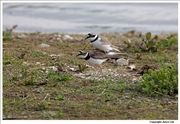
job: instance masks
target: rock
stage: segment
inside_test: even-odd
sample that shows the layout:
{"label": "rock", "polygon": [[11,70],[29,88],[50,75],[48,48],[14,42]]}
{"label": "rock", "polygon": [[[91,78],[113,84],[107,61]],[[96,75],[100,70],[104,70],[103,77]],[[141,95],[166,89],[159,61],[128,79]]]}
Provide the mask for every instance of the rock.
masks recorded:
{"label": "rock", "polygon": [[40,65],[41,63],[40,62],[36,62],[35,65]]}
{"label": "rock", "polygon": [[72,41],[74,39],[72,37],[68,35],[65,35],[62,37],[63,41]]}
{"label": "rock", "polygon": [[61,54],[51,54],[48,56],[54,57],[58,57],[62,55],[63,54],[59,55]]}
{"label": "rock", "polygon": [[51,66],[48,68],[54,70],[52,71],[57,71],[58,70],[57,67],[53,66]]}
{"label": "rock", "polygon": [[39,45],[38,46],[38,47],[45,48],[47,48],[51,46],[47,44],[41,44]]}
{"label": "rock", "polygon": [[20,35],[15,37],[18,39],[23,39],[27,37],[26,35],[22,34]]}
{"label": "rock", "polygon": [[131,65],[127,67],[128,69],[132,70],[136,70],[135,67],[135,65]]}
{"label": "rock", "polygon": [[22,65],[32,65],[30,63],[24,62],[23,61]]}
{"label": "rock", "polygon": [[125,58],[121,58],[116,61],[116,65],[123,66],[127,66],[129,64],[129,60],[123,59]]}
{"label": "rock", "polygon": [[178,94],[174,97],[178,99]]}

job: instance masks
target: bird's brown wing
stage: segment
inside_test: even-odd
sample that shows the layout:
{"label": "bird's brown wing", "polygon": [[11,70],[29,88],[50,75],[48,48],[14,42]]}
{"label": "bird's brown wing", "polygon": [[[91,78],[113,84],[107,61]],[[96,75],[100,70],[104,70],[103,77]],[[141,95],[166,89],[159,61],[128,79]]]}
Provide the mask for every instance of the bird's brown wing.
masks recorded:
{"label": "bird's brown wing", "polygon": [[123,56],[127,56],[127,54],[122,53],[118,53],[113,55],[107,55],[106,53],[107,58],[116,59],[122,58],[122,56],[125,57]]}
{"label": "bird's brown wing", "polygon": [[108,58],[106,54],[106,53],[103,52],[98,50],[95,50],[89,53],[92,58],[99,59],[107,59]]}
{"label": "bird's brown wing", "polygon": [[101,40],[103,45],[112,45],[107,38],[100,36]]}
{"label": "bird's brown wing", "polygon": [[119,49],[118,47],[111,44],[107,38],[101,36],[102,45],[109,45],[114,48]]}

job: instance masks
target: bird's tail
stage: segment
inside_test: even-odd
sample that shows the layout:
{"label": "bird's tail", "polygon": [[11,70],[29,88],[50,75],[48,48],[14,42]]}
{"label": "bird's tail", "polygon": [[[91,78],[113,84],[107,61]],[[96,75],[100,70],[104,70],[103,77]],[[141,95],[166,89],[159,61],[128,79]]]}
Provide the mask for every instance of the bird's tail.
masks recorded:
{"label": "bird's tail", "polygon": [[115,55],[126,55],[128,53],[121,53],[113,52],[109,52],[106,54],[110,56]]}
{"label": "bird's tail", "polygon": [[116,48],[112,48],[112,50],[114,50],[119,52],[121,51]]}

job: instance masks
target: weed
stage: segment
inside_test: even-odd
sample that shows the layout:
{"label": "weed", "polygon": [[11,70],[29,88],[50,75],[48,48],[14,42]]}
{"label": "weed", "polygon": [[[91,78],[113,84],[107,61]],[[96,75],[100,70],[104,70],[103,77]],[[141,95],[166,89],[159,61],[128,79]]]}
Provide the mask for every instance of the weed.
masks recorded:
{"label": "weed", "polygon": [[160,42],[160,48],[164,50],[164,49],[169,48],[173,45],[178,45],[178,41],[177,37],[174,36],[176,35],[171,34],[170,36],[164,39],[161,39]]}
{"label": "weed", "polygon": [[84,70],[88,68],[89,67],[84,64],[78,64],[79,71],[82,73]]}
{"label": "weed", "polygon": [[57,97],[57,100],[62,101],[60,100],[64,100],[64,96],[61,94],[60,93]]}
{"label": "weed", "polygon": [[170,61],[172,59],[168,56],[157,56],[156,59],[157,63],[158,62]]}
{"label": "weed", "polygon": [[3,41],[9,41],[13,40],[13,38],[11,32],[3,31]]}
{"label": "weed", "polygon": [[5,100],[3,100],[3,106],[4,108],[7,104],[8,106],[8,102]]}
{"label": "weed", "polygon": [[142,92],[149,94],[153,96],[166,95],[173,95],[178,93],[178,70],[176,66],[174,65],[173,64],[171,68],[164,65],[163,64],[163,68],[159,71],[155,72],[157,71],[150,70],[149,69],[148,74],[144,74],[142,78],[143,78],[142,84],[141,82],[140,85]]}
{"label": "weed", "polygon": [[64,116],[64,114],[62,110],[61,110],[57,112],[57,116],[60,117]]}
{"label": "weed", "polygon": [[31,51],[30,54],[34,57],[46,57],[49,56],[41,52],[35,51]]}
{"label": "weed", "polygon": [[67,42],[60,42],[59,44],[60,48],[72,47],[71,46],[68,42]]}
{"label": "weed", "polygon": [[138,53],[142,52],[142,49],[136,48],[132,48],[130,49],[132,53]]}
{"label": "weed", "polygon": [[156,40],[158,40],[158,36],[156,35],[152,38],[151,39],[152,35],[151,37],[151,32],[147,32],[149,33],[146,33],[146,38],[142,38],[144,39],[142,40],[145,45],[144,48],[142,45],[141,49],[145,51],[156,52],[158,50],[159,46],[159,42]]}
{"label": "weed", "polygon": [[61,82],[71,80],[73,79],[72,74],[63,74],[56,72],[49,72],[48,76],[49,78],[48,77],[49,81],[54,82]]}
{"label": "weed", "polygon": [[36,85],[37,83],[36,78],[35,80],[35,76],[30,76],[28,80],[27,78],[24,82],[24,84],[25,86],[30,85]]}
{"label": "weed", "polygon": [[47,110],[48,108],[48,107],[45,103],[41,102],[37,104],[36,111],[38,111]]}

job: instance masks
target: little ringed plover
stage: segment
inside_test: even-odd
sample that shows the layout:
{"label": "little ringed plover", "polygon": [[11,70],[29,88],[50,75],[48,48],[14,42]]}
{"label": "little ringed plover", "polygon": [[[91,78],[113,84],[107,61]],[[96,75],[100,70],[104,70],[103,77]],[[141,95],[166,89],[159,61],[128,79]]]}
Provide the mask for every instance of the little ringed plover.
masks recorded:
{"label": "little ringed plover", "polygon": [[100,50],[100,51],[109,52],[113,50],[120,52],[116,47],[111,45],[112,44],[108,42],[108,40],[103,37],[98,36],[97,34],[89,33],[88,32],[88,36],[84,39],[89,39],[94,47]]}
{"label": "little ringed plover", "polygon": [[77,56],[80,58],[82,58],[86,60],[92,64],[96,64],[100,65],[104,62],[108,60],[108,58],[106,59],[102,59],[98,57],[96,57],[92,55],[90,57],[90,53],[81,51],[80,50]]}

